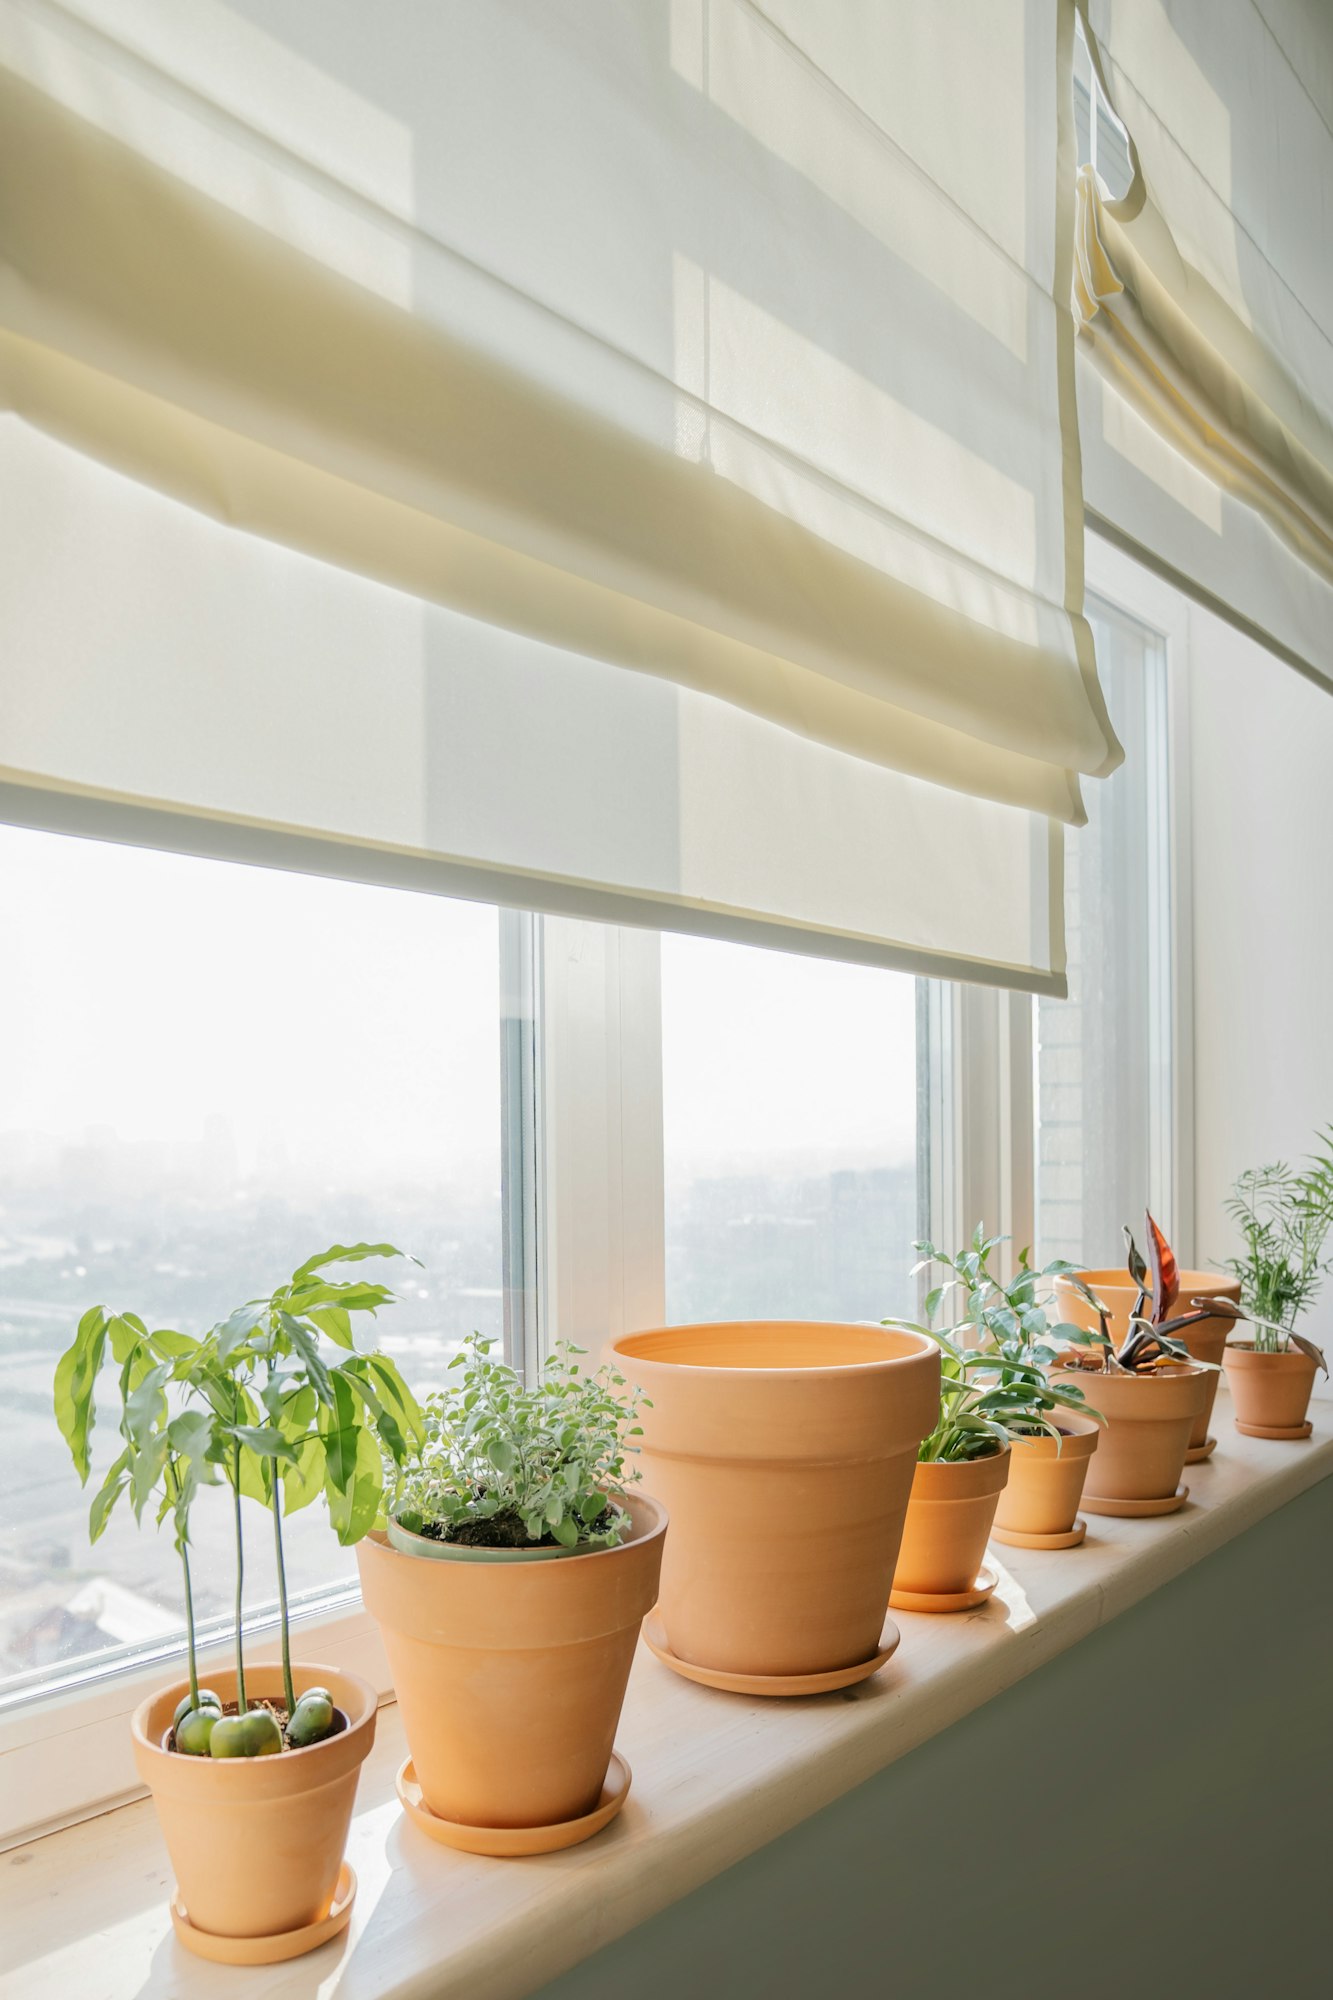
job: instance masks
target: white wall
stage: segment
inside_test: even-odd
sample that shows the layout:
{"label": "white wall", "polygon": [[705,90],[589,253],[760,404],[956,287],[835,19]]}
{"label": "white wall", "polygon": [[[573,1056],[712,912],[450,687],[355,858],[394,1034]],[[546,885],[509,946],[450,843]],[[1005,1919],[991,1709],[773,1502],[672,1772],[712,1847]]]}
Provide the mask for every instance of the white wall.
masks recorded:
{"label": "white wall", "polygon": [[[1333,698],[1210,613],[1189,606],[1189,747],[1193,860],[1195,1215],[1196,1254],[1207,1261],[1232,1249],[1221,1205],[1239,1169],[1305,1153],[1319,1126],[1333,1123]],[[1328,1329],[1330,1308],[1325,1301],[1316,1311]]]}

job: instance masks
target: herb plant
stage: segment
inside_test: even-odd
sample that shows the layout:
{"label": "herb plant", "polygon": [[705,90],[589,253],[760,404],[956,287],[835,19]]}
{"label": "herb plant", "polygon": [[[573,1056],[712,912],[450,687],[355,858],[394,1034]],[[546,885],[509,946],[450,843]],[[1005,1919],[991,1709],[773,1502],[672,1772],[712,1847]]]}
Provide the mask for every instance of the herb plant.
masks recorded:
{"label": "herb plant", "polygon": [[998,1420],[1008,1436],[1060,1436],[1054,1413],[1062,1407],[1098,1417],[1078,1388],[1050,1383],[1049,1370],[1069,1345],[1094,1342],[1095,1336],[1072,1322],[1050,1320],[1055,1277],[1067,1278],[1096,1308],[1097,1301],[1069,1262],[1055,1259],[1040,1269],[1030,1266],[1027,1249],[1021,1251],[1015,1275],[1007,1283],[991,1268],[991,1256],[1007,1238],[986,1236],[984,1224],[978,1224],[969,1248],[951,1256],[925,1240],[913,1244],[921,1257],[912,1275],[935,1268],[948,1274],[925,1297],[926,1327],[921,1329],[944,1345],[932,1322],[944,1301],[954,1299],[961,1316],[946,1336],[956,1354],[971,1354],[967,1372],[984,1382],[984,1414]]}
{"label": "herb plant", "polygon": [[[116,1365],[123,1447],[103,1479],[90,1509],[90,1540],[97,1541],[122,1495],[127,1493],[137,1521],[154,1499],[159,1524],[170,1515],[183,1573],[190,1691],[177,1714],[176,1748],[188,1754],[259,1755],[283,1749],[283,1734],[272,1714],[247,1699],[242,1639],[245,1554],[241,1499],[257,1500],[271,1515],[278,1581],[287,1742],[294,1748],[319,1739],[335,1725],[326,1690],[310,1690],[297,1702],[292,1678],[283,1519],[323,1494],[340,1541],[350,1546],[374,1525],[382,1510],[384,1454],[399,1464],[424,1436],[422,1413],[391,1359],[357,1344],[352,1317],[393,1301],[383,1284],[329,1278],[329,1266],[403,1254],[386,1244],[337,1245],[299,1266],[289,1281],[264,1298],[250,1301],[198,1339],[172,1329],[149,1330],[141,1317],[96,1306],[84,1314],[55,1374],[55,1413],[82,1482],[89,1477],[98,1381],[109,1360]],[[217,1697],[199,1686],[189,1543],[190,1511],[201,1485],[223,1483],[231,1490],[236,1552],[236,1717],[223,1717]]]}
{"label": "herb plant", "polygon": [[1333,1127],[1317,1135],[1324,1152],[1310,1157],[1303,1172],[1281,1162],[1243,1172],[1236,1180],[1226,1209],[1240,1230],[1244,1244],[1244,1256],[1229,1261],[1228,1268],[1241,1281],[1242,1303],[1254,1327],[1254,1346],[1257,1352],[1279,1353],[1294,1345],[1324,1364],[1318,1349],[1294,1331],[1295,1323],[1315,1299],[1333,1260],[1324,1253],[1333,1220]]}
{"label": "herb plant", "polygon": [[628,1517],[615,1498],[641,1475],[625,1466],[626,1456],[637,1449],[628,1440],[643,1434],[636,1420],[642,1401],[613,1367],[589,1373],[580,1366],[583,1350],[563,1341],[552,1352],[537,1383],[527,1388],[511,1368],[491,1355],[492,1343],[475,1333],[450,1364],[451,1378],[445,1390],[426,1399],[424,1442],[402,1464],[392,1513],[401,1528],[445,1542],[496,1548],[564,1547],[590,1550],[617,1545],[628,1527]]}

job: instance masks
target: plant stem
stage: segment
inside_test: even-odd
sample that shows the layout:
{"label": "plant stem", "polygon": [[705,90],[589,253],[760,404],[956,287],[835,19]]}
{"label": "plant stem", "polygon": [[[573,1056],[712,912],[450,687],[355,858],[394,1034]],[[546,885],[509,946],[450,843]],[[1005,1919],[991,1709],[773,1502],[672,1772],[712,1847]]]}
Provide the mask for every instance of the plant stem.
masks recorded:
{"label": "plant stem", "polygon": [[[190,1695],[192,1707],[198,1707],[198,1685],[195,1627],[188,1545],[183,1536],[179,1544],[183,1573],[185,1607],[187,1630],[187,1652]],[[174,1496],[179,1497],[179,1477],[173,1463],[168,1463],[167,1472]]]}
{"label": "plant stem", "polygon": [[275,1463],[270,1476],[272,1484],[272,1511],[274,1527],[275,1550],[280,1609],[281,1649],[285,1699],[289,1716],[294,1713],[296,1702],[291,1670],[289,1622],[282,1528],[282,1483]]}
{"label": "plant stem", "polygon": [[233,1462],[233,1485],[236,1546],[236,1582],[235,1605],[237,1695],[238,1714],[244,1715],[248,1711],[244,1675],[242,1634],[244,1562],[240,1482],[240,1444],[236,1443]]}

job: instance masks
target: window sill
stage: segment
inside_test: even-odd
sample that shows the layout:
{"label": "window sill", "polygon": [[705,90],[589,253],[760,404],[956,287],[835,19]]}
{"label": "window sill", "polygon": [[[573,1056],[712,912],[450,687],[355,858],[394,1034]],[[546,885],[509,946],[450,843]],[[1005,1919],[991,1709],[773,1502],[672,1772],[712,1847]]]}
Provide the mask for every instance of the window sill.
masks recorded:
{"label": "window sill", "polygon": [[[518,2000],[826,1805],[1088,1634],[1333,1472],[1328,1402],[1320,1435],[1305,1445],[1266,1444],[1235,1433],[1224,1390],[1213,1421],[1220,1447],[1211,1463],[1189,1469],[1190,1504],[1164,1520],[1124,1521],[1091,1517],[1084,1547],[1058,1556],[997,1547],[990,1554],[1002,1580],[990,1607],[958,1618],[901,1614],[902,1647],[882,1674],[842,1695],[774,1704],[711,1693],[673,1675],[640,1648],[618,1739],[635,1772],[624,1815],[591,1844],[532,1862],[495,1862],[442,1851],[406,1825],[394,1794],[394,1774],[406,1751],[396,1707],[381,1711],[377,1745],[365,1767],[348,1853],[360,1880],[350,1932],[310,1957],[251,1977],[267,1995],[503,2000]],[[0,1861],[0,1925],[7,2000],[83,1990],[110,1999],[235,1992],[227,1972],[192,1959],[174,1942],[165,1905],[170,1875],[150,1804],[145,1800],[14,1850]]]}

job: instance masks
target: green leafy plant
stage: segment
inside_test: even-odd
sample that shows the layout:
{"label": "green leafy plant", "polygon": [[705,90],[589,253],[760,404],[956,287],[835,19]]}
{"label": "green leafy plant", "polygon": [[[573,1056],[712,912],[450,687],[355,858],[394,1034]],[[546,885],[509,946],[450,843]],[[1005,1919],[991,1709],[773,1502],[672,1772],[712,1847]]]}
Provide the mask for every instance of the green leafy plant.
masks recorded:
{"label": "green leafy plant", "polygon": [[[56,1418],[82,1482],[89,1478],[98,1382],[108,1361],[116,1365],[123,1448],[107,1471],[90,1508],[90,1540],[98,1540],[121,1496],[127,1493],[137,1521],[155,1498],[158,1523],[170,1516],[183,1573],[190,1691],[177,1714],[176,1747],[188,1754],[259,1755],[283,1749],[283,1733],[266,1708],[251,1709],[246,1692],[242,1636],[245,1559],[242,1498],[259,1502],[271,1516],[276,1560],[288,1744],[302,1747],[335,1726],[327,1690],[309,1690],[297,1703],[292,1673],[283,1519],[323,1494],[340,1541],[350,1546],[374,1525],[382,1512],[385,1456],[398,1465],[424,1440],[424,1416],[392,1360],[357,1340],[353,1315],[372,1314],[394,1296],[383,1284],[329,1277],[330,1266],[403,1254],[388,1244],[335,1245],[298,1268],[287,1283],[241,1307],[199,1339],[168,1328],[150,1331],[141,1317],[94,1306],[80,1320],[74,1341],[57,1364],[54,1399]],[[235,1626],[237,1715],[223,1718],[217,1697],[199,1686],[189,1542],[190,1510],[202,1484],[230,1487],[236,1548]]]}
{"label": "green leafy plant", "polygon": [[610,1547],[622,1540],[629,1519],[615,1498],[641,1475],[624,1463],[642,1429],[636,1420],[643,1401],[612,1367],[589,1373],[581,1365],[582,1350],[565,1341],[555,1347],[535,1385],[526,1387],[511,1368],[491,1355],[492,1343],[475,1333],[452,1363],[447,1389],[426,1399],[424,1443],[393,1469],[398,1475],[392,1516],[405,1530],[442,1541],[482,1547]]}
{"label": "green leafy plant", "polygon": [[[1098,1309],[1098,1301],[1069,1262],[1055,1259],[1040,1269],[1031,1266],[1027,1249],[1022,1250],[1014,1276],[1006,1282],[992,1269],[991,1258],[1006,1238],[986,1235],[984,1224],[978,1224],[969,1247],[951,1256],[926,1240],[913,1244],[920,1257],[912,1275],[926,1271],[947,1273],[925,1296],[926,1332],[966,1361],[965,1376],[983,1394],[975,1413],[999,1422],[1007,1436],[1061,1436],[1054,1413],[1063,1408],[1100,1418],[1077,1388],[1051,1383],[1048,1372],[1069,1346],[1090,1343],[1097,1338],[1075,1323],[1051,1319],[1055,1278],[1064,1277]],[[934,1328],[935,1315],[947,1303],[960,1315],[944,1337]]]}
{"label": "green leafy plant", "polygon": [[1333,1262],[1324,1252],[1333,1223],[1333,1127],[1317,1134],[1323,1152],[1310,1157],[1303,1172],[1280,1162],[1241,1173],[1225,1206],[1241,1232],[1245,1254],[1228,1262],[1228,1269],[1240,1280],[1244,1312],[1254,1327],[1254,1349],[1275,1354],[1295,1346],[1325,1367],[1323,1353],[1295,1330],[1295,1323],[1314,1301]]}

